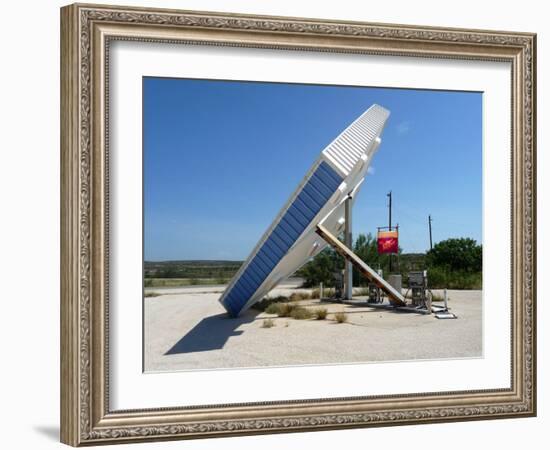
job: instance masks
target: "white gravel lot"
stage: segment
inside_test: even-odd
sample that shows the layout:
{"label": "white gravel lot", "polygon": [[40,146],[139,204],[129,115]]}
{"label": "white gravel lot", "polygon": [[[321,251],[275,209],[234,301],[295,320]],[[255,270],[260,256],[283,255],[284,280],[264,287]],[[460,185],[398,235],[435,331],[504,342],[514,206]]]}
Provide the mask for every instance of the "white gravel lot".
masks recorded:
{"label": "white gravel lot", "polygon": [[[307,300],[300,303],[309,308],[325,307],[329,310],[328,320],[295,320],[249,310],[238,318],[229,318],[218,301],[224,287],[195,287],[189,288],[153,289],[162,295],[144,298],[145,332],[144,366],[146,371],[162,371],[279,366],[447,358],[482,357],[482,291],[449,291],[449,307],[459,318],[452,320],[438,320],[433,316],[376,309],[365,305],[346,305]],[[349,322],[340,325],[333,320],[332,313],[345,310]],[[271,293],[271,296],[295,292],[295,286],[283,286]],[[273,318],[275,326],[263,329],[262,324],[265,318]]]}

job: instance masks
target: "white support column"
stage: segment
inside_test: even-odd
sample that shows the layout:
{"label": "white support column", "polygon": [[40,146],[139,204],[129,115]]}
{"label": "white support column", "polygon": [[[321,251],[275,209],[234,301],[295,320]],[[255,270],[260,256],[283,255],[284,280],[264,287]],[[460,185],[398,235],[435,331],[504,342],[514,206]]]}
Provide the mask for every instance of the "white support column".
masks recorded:
{"label": "white support column", "polygon": [[[345,230],[344,243],[348,248],[352,249],[352,200],[349,195],[345,202]],[[346,258],[345,262],[344,285],[344,298],[351,301],[353,294],[353,267],[351,263]]]}

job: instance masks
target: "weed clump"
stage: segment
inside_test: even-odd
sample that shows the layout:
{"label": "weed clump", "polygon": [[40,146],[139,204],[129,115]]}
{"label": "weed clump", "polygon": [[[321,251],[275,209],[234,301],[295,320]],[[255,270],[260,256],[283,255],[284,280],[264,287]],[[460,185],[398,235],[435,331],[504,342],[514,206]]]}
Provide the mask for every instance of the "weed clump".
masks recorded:
{"label": "weed clump", "polygon": [[328,312],[329,311],[325,308],[319,308],[313,311],[316,319],[319,320],[325,320],[327,316]]}
{"label": "weed clump", "polygon": [[348,317],[346,313],[342,311],[334,314],[334,319],[335,319],[337,323],[342,324],[340,323],[345,323],[348,321]]}
{"label": "weed clump", "polygon": [[307,300],[312,298],[310,294],[306,292],[298,292],[291,294],[291,296],[289,298],[290,301],[294,301]]}
{"label": "weed clump", "polygon": [[306,320],[312,318],[313,314],[310,310],[303,307],[294,307],[290,312],[290,317],[297,320]]}

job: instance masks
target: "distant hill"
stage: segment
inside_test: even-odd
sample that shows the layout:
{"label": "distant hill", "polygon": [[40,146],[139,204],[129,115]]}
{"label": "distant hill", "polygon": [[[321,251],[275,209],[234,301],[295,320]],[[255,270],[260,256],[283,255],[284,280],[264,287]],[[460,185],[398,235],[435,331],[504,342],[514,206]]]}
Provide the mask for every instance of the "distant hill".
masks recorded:
{"label": "distant hill", "polygon": [[145,261],[144,266],[145,278],[206,278],[227,279],[232,277],[242,265],[243,261],[214,260],[176,260],[172,261]]}
{"label": "distant hill", "polygon": [[168,260],[164,261],[145,261],[145,264],[154,265],[169,265],[173,264],[182,265],[223,265],[238,264],[242,264],[243,261],[223,260]]}

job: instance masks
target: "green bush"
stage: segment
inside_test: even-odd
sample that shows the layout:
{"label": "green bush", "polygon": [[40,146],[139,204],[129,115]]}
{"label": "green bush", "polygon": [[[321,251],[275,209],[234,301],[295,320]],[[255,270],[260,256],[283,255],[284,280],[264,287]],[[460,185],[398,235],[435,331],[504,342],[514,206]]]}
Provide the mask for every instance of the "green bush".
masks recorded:
{"label": "green bush", "polygon": [[320,282],[323,282],[325,286],[329,285],[333,285],[334,281],[333,276],[334,270],[343,269],[343,260],[332,248],[327,247],[313,258],[310,262],[303,266],[297,273],[297,275],[303,278],[305,287],[309,287],[318,286]]}
{"label": "green bush", "polygon": [[446,269],[450,272],[463,272],[472,273],[481,272],[482,268],[482,246],[478,245],[476,241],[470,238],[452,238],[436,243],[432,249],[427,252],[427,262],[429,267],[441,267]]}
{"label": "green bush", "polygon": [[428,277],[429,287],[432,289],[441,289],[445,288],[450,289],[482,289],[482,272],[475,272],[471,273],[463,271],[451,271],[447,269],[439,267],[433,267],[428,270]]}

